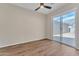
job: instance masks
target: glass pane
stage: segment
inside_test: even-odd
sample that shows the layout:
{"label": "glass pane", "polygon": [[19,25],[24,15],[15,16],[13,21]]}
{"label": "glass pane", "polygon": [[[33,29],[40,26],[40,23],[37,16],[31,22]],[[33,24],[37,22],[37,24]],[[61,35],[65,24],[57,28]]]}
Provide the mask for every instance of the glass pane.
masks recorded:
{"label": "glass pane", "polygon": [[53,20],[53,40],[60,41],[60,16],[56,16],[58,17],[54,17]]}
{"label": "glass pane", "polygon": [[66,14],[61,16],[63,21],[63,25],[62,29],[63,27],[62,35],[63,37],[61,38],[63,38],[62,41],[62,42],[71,46],[75,46],[75,14],[76,16],[75,12],[70,12]]}

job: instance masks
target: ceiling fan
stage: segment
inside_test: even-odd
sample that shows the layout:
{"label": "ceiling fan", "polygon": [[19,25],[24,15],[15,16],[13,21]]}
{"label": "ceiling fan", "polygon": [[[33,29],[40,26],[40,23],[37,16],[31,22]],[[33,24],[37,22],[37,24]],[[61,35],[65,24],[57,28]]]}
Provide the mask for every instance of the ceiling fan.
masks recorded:
{"label": "ceiling fan", "polygon": [[44,5],[44,3],[40,3],[40,6],[34,10],[36,11],[40,9],[40,8],[44,8],[51,9],[52,7]]}

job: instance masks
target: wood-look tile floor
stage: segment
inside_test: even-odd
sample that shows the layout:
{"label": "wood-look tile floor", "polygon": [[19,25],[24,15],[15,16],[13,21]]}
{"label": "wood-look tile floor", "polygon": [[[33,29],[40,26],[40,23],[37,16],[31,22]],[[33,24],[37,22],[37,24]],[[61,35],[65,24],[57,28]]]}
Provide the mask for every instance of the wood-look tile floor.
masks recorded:
{"label": "wood-look tile floor", "polygon": [[3,56],[75,56],[79,55],[79,51],[75,49],[62,44],[60,44],[57,42],[50,40],[41,40],[37,41],[26,43],[16,45],[3,48],[0,49],[0,55]]}

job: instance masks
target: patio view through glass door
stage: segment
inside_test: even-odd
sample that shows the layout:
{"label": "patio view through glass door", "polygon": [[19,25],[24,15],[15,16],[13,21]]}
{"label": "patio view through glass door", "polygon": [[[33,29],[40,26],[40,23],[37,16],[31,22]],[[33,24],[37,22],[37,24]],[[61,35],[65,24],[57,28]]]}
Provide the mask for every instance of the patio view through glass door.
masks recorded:
{"label": "patio view through glass door", "polygon": [[76,14],[73,10],[72,12],[68,12],[64,14],[57,16],[53,17],[53,40],[64,43],[65,44],[69,45],[73,47],[76,47],[75,42],[75,18]]}

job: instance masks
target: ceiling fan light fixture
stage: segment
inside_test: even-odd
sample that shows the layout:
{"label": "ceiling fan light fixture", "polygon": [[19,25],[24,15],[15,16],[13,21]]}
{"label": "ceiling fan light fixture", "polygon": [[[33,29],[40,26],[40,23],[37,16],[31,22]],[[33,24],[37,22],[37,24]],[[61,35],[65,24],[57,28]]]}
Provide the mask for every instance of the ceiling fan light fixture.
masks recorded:
{"label": "ceiling fan light fixture", "polygon": [[51,9],[53,7],[44,5],[44,3],[40,3],[40,6],[34,10],[36,11],[40,9],[40,8],[44,8]]}
{"label": "ceiling fan light fixture", "polygon": [[44,6],[41,6],[41,8],[44,8]]}

